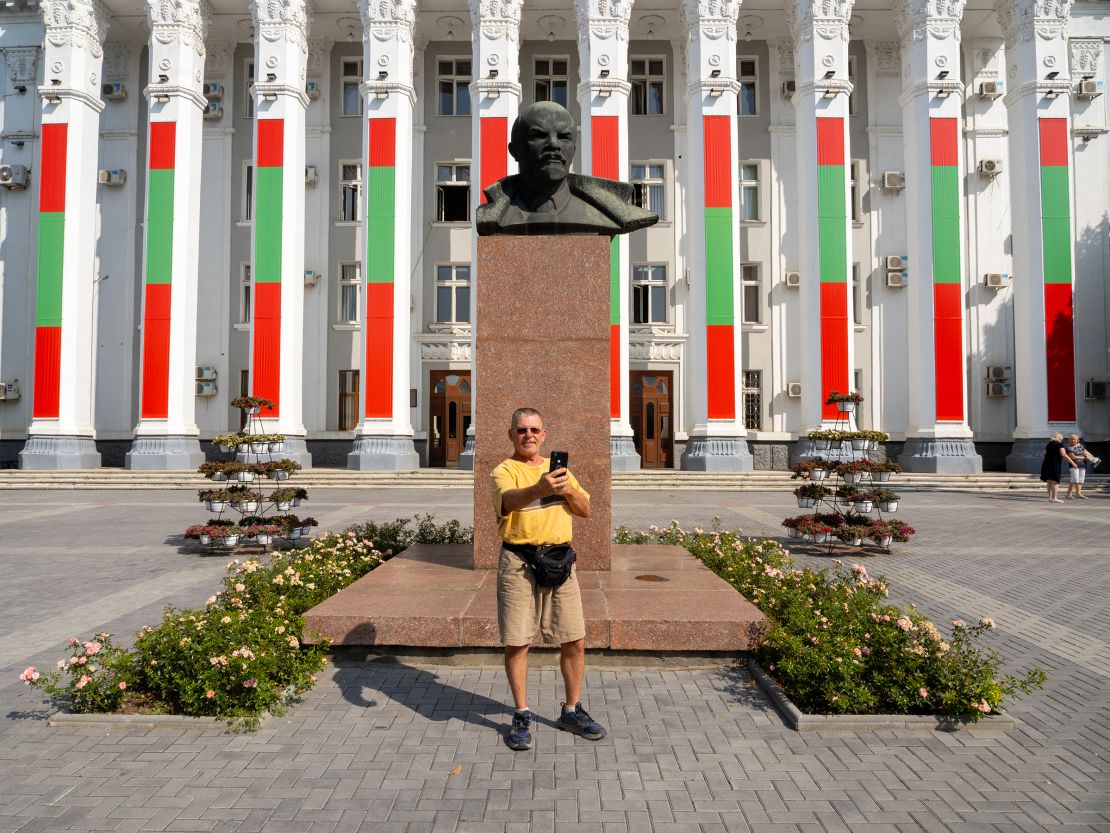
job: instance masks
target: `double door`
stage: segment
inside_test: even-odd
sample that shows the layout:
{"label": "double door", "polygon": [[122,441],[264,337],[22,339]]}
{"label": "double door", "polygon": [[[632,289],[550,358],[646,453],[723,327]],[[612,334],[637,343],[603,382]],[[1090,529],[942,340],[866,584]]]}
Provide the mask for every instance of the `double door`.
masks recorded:
{"label": "double door", "polygon": [[673,466],[672,375],[671,371],[631,371],[630,376],[630,423],[633,431],[635,448],[641,457],[641,467],[646,468],[669,468]]}
{"label": "double door", "polygon": [[469,371],[431,371],[430,378],[428,445],[429,465],[433,467],[457,467],[471,421],[471,379]]}

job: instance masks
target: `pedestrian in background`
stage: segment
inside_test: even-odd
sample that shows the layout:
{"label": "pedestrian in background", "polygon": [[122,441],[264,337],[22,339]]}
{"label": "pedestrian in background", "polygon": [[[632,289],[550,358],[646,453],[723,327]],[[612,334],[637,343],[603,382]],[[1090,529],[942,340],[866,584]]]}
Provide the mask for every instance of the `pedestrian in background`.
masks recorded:
{"label": "pedestrian in background", "polygon": [[1074,465],[1070,469],[1069,485],[1066,494],[1066,498],[1088,499],[1082,492],[1087,469],[1087,450],[1078,434],[1071,434],[1066,449],[1067,455]]}
{"label": "pedestrian in background", "polygon": [[1039,478],[1047,484],[1048,498],[1050,502],[1063,502],[1058,497],[1058,488],[1061,477],[1062,466],[1065,462],[1073,469],[1077,466],[1068,455],[1061,432],[1054,433],[1046,447]]}

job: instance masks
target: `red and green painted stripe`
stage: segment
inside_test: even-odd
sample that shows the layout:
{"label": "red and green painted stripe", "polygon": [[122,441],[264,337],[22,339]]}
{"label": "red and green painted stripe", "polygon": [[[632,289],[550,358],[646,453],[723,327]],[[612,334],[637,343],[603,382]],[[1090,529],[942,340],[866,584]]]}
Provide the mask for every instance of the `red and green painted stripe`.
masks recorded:
{"label": "red and green painted stripe", "polygon": [[370,418],[391,418],[393,413],[394,256],[396,221],[396,119],[392,117],[369,118],[366,202],[366,265],[365,358],[365,417]]}
{"label": "red and green painted stripe", "polygon": [[259,119],[256,124],[257,136],[254,193],[254,223],[255,245],[252,275],[253,291],[253,359],[251,371],[252,394],[269,399],[275,403],[274,410],[266,412],[268,417],[277,417],[280,412],[281,285],[282,275],[284,140],[284,119]]}
{"label": "red and green painted stripe", "polygon": [[42,124],[41,153],[39,174],[40,190],[38,252],[36,282],[35,344],[33,400],[33,419],[55,419],[59,416],[64,238],[65,234],[65,202],[67,155],[67,123]]}
{"label": "red and green painted stripe", "polygon": [[[610,257],[610,417],[616,419],[621,417],[621,389],[620,333],[621,317],[621,271],[619,239],[614,235],[611,239]],[[615,180],[620,179],[619,132],[619,116],[591,116],[591,175]]]}
{"label": "red and green painted stripe", "polygon": [[168,417],[172,268],[174,221],[175,153],[176,122],[169,121],[150,123],[146,227],[146,253],[144,283],[144,304],[141,387],[141,419],[164,419]]}
{"label": "red and green painted stripe", "polygon": [[[847,204],[846,195],[847,181],[845,163],[845,127],[843,117],[817,117],[818,209],[818,238],[820,299],[821,397],[823,403],[833,389],[844,393],[849,387],[848,346]],[[836,418],[837,406],[823,404],[822,419],[831,420]]]}
{"label": "red and green painted stripe", "polygon": [[[479,131],[479,171],[481,191],[508,175],[508,153],[507,149],[509,134],[507,117],[499,116],[490,116],[480,118]],[[484,203],[486,199],[483,192],[481,199]]]}
{"label": "red and green painted stripe", "polygon": [[1048,422],[1074,422],[1076,418],[1074,352],[1070,199],[1069,183],[1067,118],[1039,118],[1040,180],[1044,288]]}
{"label": "red and green painted stripe", "polygon": [[733,193],[734,187],[731,132],[733,119],[729,116],[715,116],[705,115],[703,120],[704,179],[705,191],[704,220],[706,283],[706,323],[707,415],[708,419],[735,419],[734,313],[733,234]]}
{"label": "red and green painted stripe", "polygon": [[933,290],[935,417],[937,421],[962,421],[964,417],[964,390],[962,334],[962,300],[958,150],[958,118],[930,118],[930,129]]}

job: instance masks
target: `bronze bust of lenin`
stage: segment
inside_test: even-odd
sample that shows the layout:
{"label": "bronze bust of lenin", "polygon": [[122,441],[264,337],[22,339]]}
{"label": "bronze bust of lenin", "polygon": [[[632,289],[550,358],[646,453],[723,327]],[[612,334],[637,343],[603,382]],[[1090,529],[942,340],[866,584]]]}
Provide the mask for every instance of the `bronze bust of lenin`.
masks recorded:
{"label": "bronze bust of lenin", "polygon": [[483,191],[488,201],[477,209],[477,230],[479,235],[508,235],[623,234],[655,224],[659,219],[656,214],[633,204],[634,187],[629,183],[568,173],[576,150],[576,126],[570,112],[555,102],[538,102],[522,109],[512,127],[509,152],[518,163],[521,173],[503,178]]}

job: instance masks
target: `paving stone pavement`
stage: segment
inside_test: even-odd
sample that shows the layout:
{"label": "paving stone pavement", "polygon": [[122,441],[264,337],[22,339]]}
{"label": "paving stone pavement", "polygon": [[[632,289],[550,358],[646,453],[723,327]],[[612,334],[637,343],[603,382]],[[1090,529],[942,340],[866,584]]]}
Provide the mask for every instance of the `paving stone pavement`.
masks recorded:
{"label": "paving stone pavement", "polygon": [[[501,741],[508,691],[500,670],[387,664],[331,666],[301,704],[252,735],[206,731],[50,729],[43,697],[15,681],[24,664],[50,665],[62,654],[67,636],[107,629],[123,635],[157,619],[164,604],[198,604],[213,590],[227,560],[184,549],[175,534],[204,514],[186,492],[9,492],[0,503],[0,693],[0,831],[405,831],[704,833],[711,831],[902,833],[910,831],[1110,831],[1110,495],[1055,506],[1029,495],[912,494],[898,511],[920,534],[890,554],[844,556],[890,577],[894,599],[914,603],[941,622],[992,615],[1000,625],[991,642],[1012,669],[1037,663],[1051,674],[1047,689],[1012,705],[1020,731],[797,733],[787,730],[741,670],[595,669],[587,672],[587,706],[611,731],[596,744],[559,732],[551,722],[562,693],[557,671],[532,671],[530,705],[541,715],[534,750],[513,754]],[[688,527],[721,519],[752,534],[778,535],[780,518],[796,513],[790,493],[674,492],[614,494],[615,522],[638,528],[674,518]],[[428,511],[441,518],[470,518],[466,493],[321,490],[313,490],[311,510],[325,527]],[[828,564],[828,554],[797,550],[804,563]]]}

